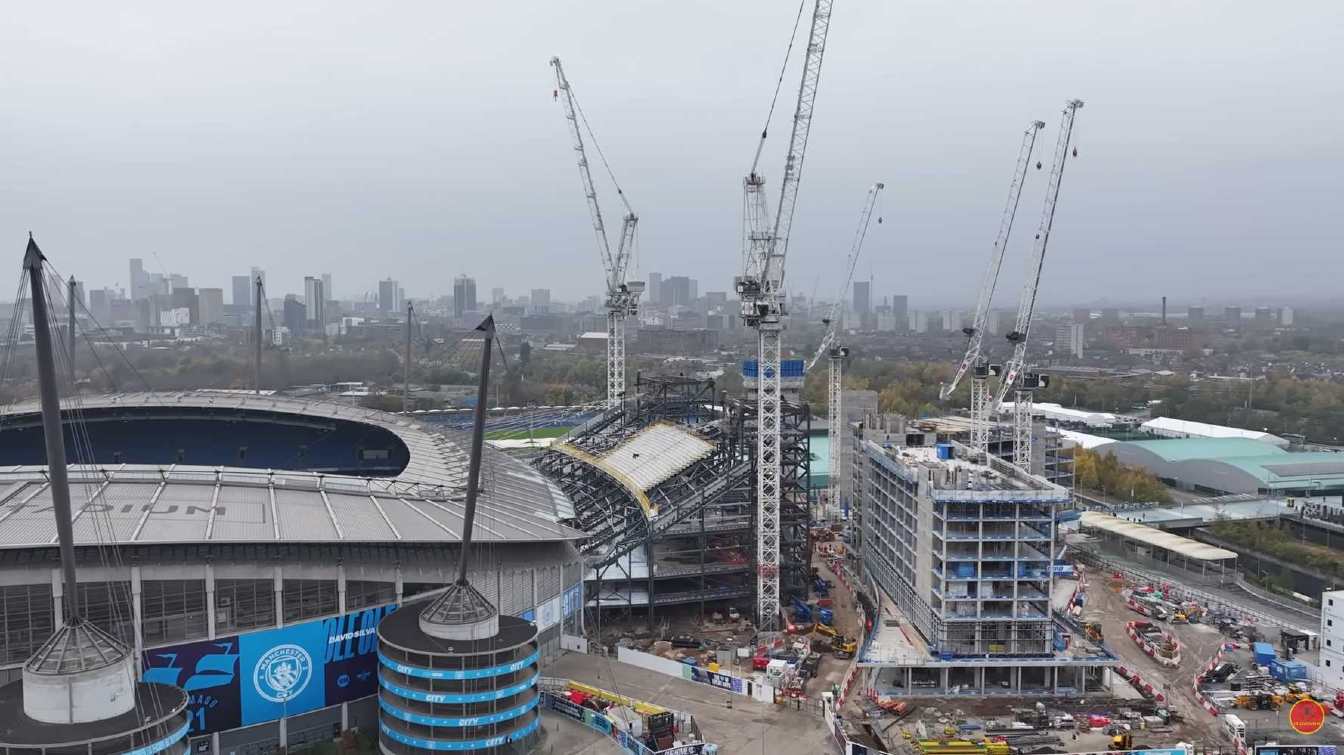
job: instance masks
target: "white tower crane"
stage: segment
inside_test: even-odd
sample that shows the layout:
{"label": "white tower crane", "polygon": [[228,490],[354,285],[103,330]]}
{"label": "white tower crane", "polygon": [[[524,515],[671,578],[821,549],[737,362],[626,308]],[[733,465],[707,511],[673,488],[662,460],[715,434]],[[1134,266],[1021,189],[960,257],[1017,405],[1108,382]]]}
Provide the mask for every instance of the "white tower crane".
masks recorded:
{"label": "white tower crane", "polygon": [[969,370],[972,374],[970,402],[971,446],[987,454],[990,417],[984,413],[988,406],[988,377],[999,370],[999,365],[991,365],[980,355],[988,316],[996,288],[1007,243],[1010,236],[1037,135],[1046,124],[1042,121],[1033,121],[1023,134],[1006,204],[994,244],[990,262],[982,281],[972,324],[962,330],[969,337],[965,355],[959,364],[951,381],[940,389],[940,399],[946,400],[954,393],[961,380]]}
{"label": "white tower crane", "polygon": [[[553,57],[550,62],[555,71],[556,81],[555,98],[562,103],[565,116],[569,123],[581,179],[592,221],[605,274],[607,321],[607,406],[614,409],[621,406],[626,388],[625,359],[625,319],[638,315],[638,299],[644,288],[643,281],[626,281],[626,274],[635,246],[635,235],[638,219],[610,168],[576,100],[558,57]],[[625,213],[616,253],[612,254],[584,146],[583,134],[586,130],[625,208]]]}
{"label": "white tower crane", "polygon": [[828,405],[829,456],[828,461],[828,506],[837,507],[840,501],[840,462],[842,449],[843,421],[842,399],[843,363],[848,355],[848,348],[838,341],[837,331],[843,301],[853,279],[856,263],[865,238],[879,193],[885,186],[879,181],[870,187],[864,203],[847,262],[845,278],[831,307],[828,317],[823,320],[827,330],[816,353],[807,365],[807,372],[811,371],[823,354],[829,355]]}
{"label": "white tower crane", "polygon": [[767,132],[762,133],[751,169],[744,182],[744,272],[734,280],[745,323],[759,332],[757,394],[757,626],[762,633],[778,631],[780,596],[779,582],[781,475],[780,431],[781,411],[780,337],[786,312],[783,283],[787,248],[825,48],[833,0],[816,0],[781,186],[778,209],[772,226],[769,217],[763,179],[757,169]]}
{"label": "white tower crane", "polygon": [[1013,352],[1004,372],[996,397],[987,411],[988,417],[996,413],[1008,391],[1015,388],[1017,392],[1014,405],[1014,464],[1024,469],[1030,469],[1032,454],[1032,431],[1031,408],[1034,391],[1047,385],[1049,379],[1034,372],[1024,372],[1027,344],[1046,251],[1051,231],[1077,110],[1084,106],[1083,100],[1074,99],[1067,101],[1063,112],[1041,219],[1034,241],[1033,253],[1029,261],[1014,328],[1006,337],[1013,346]]}

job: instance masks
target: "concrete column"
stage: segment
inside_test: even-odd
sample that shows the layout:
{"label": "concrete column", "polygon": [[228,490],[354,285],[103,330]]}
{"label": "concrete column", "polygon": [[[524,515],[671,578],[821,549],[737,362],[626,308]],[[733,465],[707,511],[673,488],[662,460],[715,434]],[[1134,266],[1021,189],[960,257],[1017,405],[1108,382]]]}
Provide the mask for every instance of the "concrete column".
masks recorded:
{"label": "concrete column", "polygon": [[979,691],[982,696],[985,692],[985,679],[987,670],[985,667],[981,667],[975,670],[978,682]]}
{"label": "concrete column", "polygon": [[947,667],[940,670],[940,683],[944,692],[947,692],[950,688],[950,671]]}
{"label": "concrete column", "polygon": [[395,598],[397,603],[400,604],[403,598],[403,574],[399,563],[395,568],[395,576],[394,580],[395,586]]}
{"label": "concrete column", "polygon": [[348,702],[343,702],[341,705],[341,730],[345,731],[349,729],[349,717]]}
{"label": "concrete column", "polygon": [[[273,569],[273,592],[275,604],[276,622],[276,627],[281,627],[285,626],[283,612],[283,568],[276,565]],[[283,737],[280,745],[284,746]]]}
{"label": "concrete column", "polygon": [[1077,686],[1080,694],[1085,696],[1087,692],[1087,677],[1086,668],[1080,667],[1077,671]]}
{"label": "concrete column", "polygon": [[211,741],[212,753],[216,753],[216,754],[220,752],[220,737],[218,732],[216,732],[211,735]]}
{"label": "concrete column", "polygon": [[51,570],[52,578],[52,584],[54,619],[54,626],[59,627],[63,624],[63,581],[61,569],[58,567]]}
{"label": "concrete column", "polygon": [[279,748],[287,748],[287,711],[278,721]]}
{"label": "concrete column", "polygon": [[346,573],[343,563],[338,563],[337,579],[338,597],[338,611],[342,614],[346,613],[347,609],[347,592]]}
{"label": "concrete column", "polygon": [[135,658],[141,658],[144,648],[142,622],[143,618],[141,566],[132,566],[130,570],[131,582],[133,625]]}
{"label": "concrete column", "polygon": [[1016,667],[1012,669],[1013,687],[1020,695],[1022,688],[1022,667]]}
{"label": "concrete column", "polygon": [[215,583],[213,565],[207,563],[205,566],[205,598],[207,617],[207,638],[212,640],[216,638],[216,616]]}

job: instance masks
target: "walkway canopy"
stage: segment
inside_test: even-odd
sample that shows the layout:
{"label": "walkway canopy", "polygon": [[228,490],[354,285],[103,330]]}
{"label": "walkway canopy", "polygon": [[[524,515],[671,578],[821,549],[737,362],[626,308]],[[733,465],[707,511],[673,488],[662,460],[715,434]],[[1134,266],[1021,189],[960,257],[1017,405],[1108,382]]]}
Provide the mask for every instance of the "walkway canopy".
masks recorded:
{"label": "walkway canopy", "polygon": [[1235,575],[1237,554],[1232,551],[1214,546],[1142,524],[1122,519],[1110,514],[1089,511],[1082,514],[1080,522],[1081,531],[1099,538],[1104,546],[1129,558],[1150,562],[1219,581]]}

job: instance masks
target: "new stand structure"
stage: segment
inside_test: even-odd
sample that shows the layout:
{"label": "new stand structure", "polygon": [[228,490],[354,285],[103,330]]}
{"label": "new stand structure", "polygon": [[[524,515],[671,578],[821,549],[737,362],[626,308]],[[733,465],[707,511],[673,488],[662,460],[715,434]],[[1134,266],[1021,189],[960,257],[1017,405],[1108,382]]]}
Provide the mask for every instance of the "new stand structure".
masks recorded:
{"label": "new stand structure", "polygon": [[465,497],[462,538],[457,579],[446,591],[422,609],[405,608],[385,618],[378,627],[379,661],[380,750],[391,755],[404,755],[435,752],[508,753],[526,751],[536,739],[540,722],[537,662],[540,654],[535,623],[500,614],[494,605],[468,582],[467,573],[479,483],[492,344],[495,334],[492,316],[476,328],[483,333],[483,350]]}
{"label": "new stand structure", "polygon": [[34,753],[120,753],[181,755],[186,749],[188,695],[179,687],[138,681],[138,662],[130,647],[81,617],[78,604],[70,493],[56,372],[43,277],[43,254],[30,236],[23,265],[30,279],[36,356],[49,482],[48,490],[58,534],[64,604],[59,627],[24,665],[21,680],[0,688],[0,750]]}

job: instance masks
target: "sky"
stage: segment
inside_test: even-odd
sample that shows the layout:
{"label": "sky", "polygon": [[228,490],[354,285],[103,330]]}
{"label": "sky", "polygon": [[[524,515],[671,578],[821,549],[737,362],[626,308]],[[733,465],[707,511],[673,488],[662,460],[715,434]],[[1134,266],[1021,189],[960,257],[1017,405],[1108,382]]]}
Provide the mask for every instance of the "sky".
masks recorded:
{"label": "sky", "polygon": [[[56,268],[96,285],[128,286],[127,257],[144,257],[147,270],[187,273],[193,285],[229,288],[229,276],[263,266],[271,293],[302,292],[302,276],[329,272],[336,296],[357,299],[390,275],[414,298],[449,293],[456,274],[472,274],[482,297],[497,285],[513,295],[548,286],[556,298],[577,299],[601,290],[601,267],[549,59],[560,55],[578,99],[640,220],[638,271],[695,276],[701,291],[728,290],[741,265],[741,183],[752,158],[798,5],[777,0],[518,0],[506,3],[234,2],[210,5],[148,0],[135,3],[23,3],[5,9],[0,34],[0,238],[11,238],[15,277],[30,229]],[[1331,0],[1197,2],[836,0],[801,185],[785,281],[793,292],[829,300],[837,292],[865,193],[875,180],[887,184],[856,273],[874,280],[874,298],[907,293],[915,306],[971,306],[997,230],[1021,133],[1032,119],[1046,121],[1007,254],[997,305],[1013,309],[1030,253],[1064,101],[1083,98],[1044,269],[1042,303],[1187,304],[1284,304],[1333,297],[1344,272],[1344,4]],[[790,65],[762,163],[772,197],[777,191],[800,72]],[[614,244],[620,204],[604,174],[594,173]]]}

